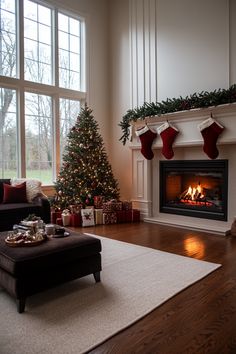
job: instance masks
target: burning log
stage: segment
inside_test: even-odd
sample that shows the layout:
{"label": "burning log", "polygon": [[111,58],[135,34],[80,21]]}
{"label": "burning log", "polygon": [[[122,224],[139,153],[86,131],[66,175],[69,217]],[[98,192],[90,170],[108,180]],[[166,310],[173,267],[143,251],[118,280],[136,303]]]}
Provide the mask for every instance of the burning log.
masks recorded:
{"label": "burning log", "polygon": [[214,205],[212,202],[207,199],[203,192],[203,188],[201,186],[200,181],[196,187],[189,186],[184,192],[182,192],[178,198],[178,201],[181,203],[189,204],[193,205],[197,205],[210,206]]}

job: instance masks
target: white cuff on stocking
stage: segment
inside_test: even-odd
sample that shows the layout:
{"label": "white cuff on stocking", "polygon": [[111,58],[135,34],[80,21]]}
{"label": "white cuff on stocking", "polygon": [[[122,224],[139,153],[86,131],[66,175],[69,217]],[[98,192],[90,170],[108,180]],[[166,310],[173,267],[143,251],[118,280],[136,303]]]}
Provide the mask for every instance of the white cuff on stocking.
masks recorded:
{"label": "white cuff on stocking", "polygon": [[150,130],[148,126],[146,124],[145,126],[141,128],[136,130],[135,132],[137,136],[139,136],[145,133]]}
{"label": "white cuff on stocking", "polygon": [[172,124],[167,121],[167,122],[164,123],[160,126],[156,128],[157,132],[159,135],[169,127],[170,127],[177,131],[178,133],[178,129],[172,125]]}
{"label": "white cuff on stocking", "polygon": [[202,131],[207,128],[211,126],[214,123],[216,123],[219,127],[223,129],[223,126],[218,122],[211,117],[207,119],[198,125],[199,130]]}

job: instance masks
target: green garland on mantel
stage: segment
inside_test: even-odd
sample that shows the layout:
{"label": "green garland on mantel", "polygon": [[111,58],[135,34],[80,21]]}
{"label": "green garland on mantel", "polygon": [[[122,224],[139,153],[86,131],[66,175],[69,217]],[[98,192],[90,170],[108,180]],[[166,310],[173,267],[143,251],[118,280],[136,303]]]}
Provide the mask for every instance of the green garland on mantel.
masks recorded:
{"label": "green garland on mantel", "polygon": [[149,103],[145,102],[142,106],[134,108],[135,109],[129,109],[125,115],[123,116],[122,120],[119,124],[122,130],[123,134],[119,140],[125,145],[127,140],[129,139],[130,129],[130,122],[132,121],[143,120],[148,117],[159,116],[163,114],[176,112],[199,108],[204,108],[212,106],[218,106],[218,105],[236,102],[236,84],[234,84],[228,89],[221,89],[215,90],[211,92],[203,91],[199,93],[195,93],[189,96],[169,99],[168,97],[166,101],[158,102],[154,103],[154,102]]}

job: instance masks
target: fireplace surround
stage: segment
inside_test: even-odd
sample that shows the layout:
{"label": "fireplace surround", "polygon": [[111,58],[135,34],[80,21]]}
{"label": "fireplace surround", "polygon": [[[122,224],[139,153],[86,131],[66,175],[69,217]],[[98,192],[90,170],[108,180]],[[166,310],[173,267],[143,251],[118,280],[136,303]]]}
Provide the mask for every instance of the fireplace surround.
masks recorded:
{"label": "fireplace surround", "polygon": [[159,194],[160,198],[160,212],[165,213],[190,216],[200,218],[219,220],[227,221],[228,189],[228,160],[175,160],[173,161],[160,161],[159,167],[160,175],[160,190]]}
{"label": "fireplace surround", "polygon": [[[133,123],[131,128],[132,134],[132,139],[129,143],[132,161],[132,195],[131,197],[134,207],[140,210],[142,219],[146,222],[154,223],[184,228],[192,230],[199,230],[215,234],[224,236],[228,234],[232,223],[236,215],[236,185],[235,181],[236,169],[236,160],[235,156],[236,142],[236,104],[225,105],[200,109],[171,113],[155,117],[146,118],[145,123],[154,131],[167,120],[175,126],[180,131],[173,145],[174,155],[171,160],[166,160],[162,153],[162,148],[163,144],[159,134],[152,145],[152,149],[154,156],[152,160],[145,159],[141,152],[141,143],[139,137],[136,136],[135,130],[144,124],[141,120]],[[228,168],[228,192],[223,188],[223,201],[224,206],[217,213],[213,213],[213,218],[210,214],[202,213],[204,214],[195,213],[195,215],[184,215],[182,211],[177,214],[167,212],[161,207],[162,199],[160,188],[160,163],[169,162],[173,163],[178,160],[187,161],[198,160],[202,162],[206,161],[216,163],[221,160],[227,160]],[[214,160],[209,159],[203,149],[203,138],[197,126],[211,116],[217,120],[225,128],[217,142],[217,148],[219,151],[219,156]],[[218,203],[223,202],[219,199]]]}

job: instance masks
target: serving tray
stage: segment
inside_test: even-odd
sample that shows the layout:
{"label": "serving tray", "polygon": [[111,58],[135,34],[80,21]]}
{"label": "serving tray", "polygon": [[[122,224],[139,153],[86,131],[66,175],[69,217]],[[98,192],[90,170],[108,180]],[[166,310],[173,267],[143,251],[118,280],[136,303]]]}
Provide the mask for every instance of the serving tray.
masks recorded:
{"label": "serving tray", "polygon": [[45,238],[38,240],[34,240],[22,239],[18,240],[10,239],[8,236],[5,240],[5,242],[8,246],[13,247],[30,247],[39,245],[43,243],[47,240],[47,237],[43,237]]}

